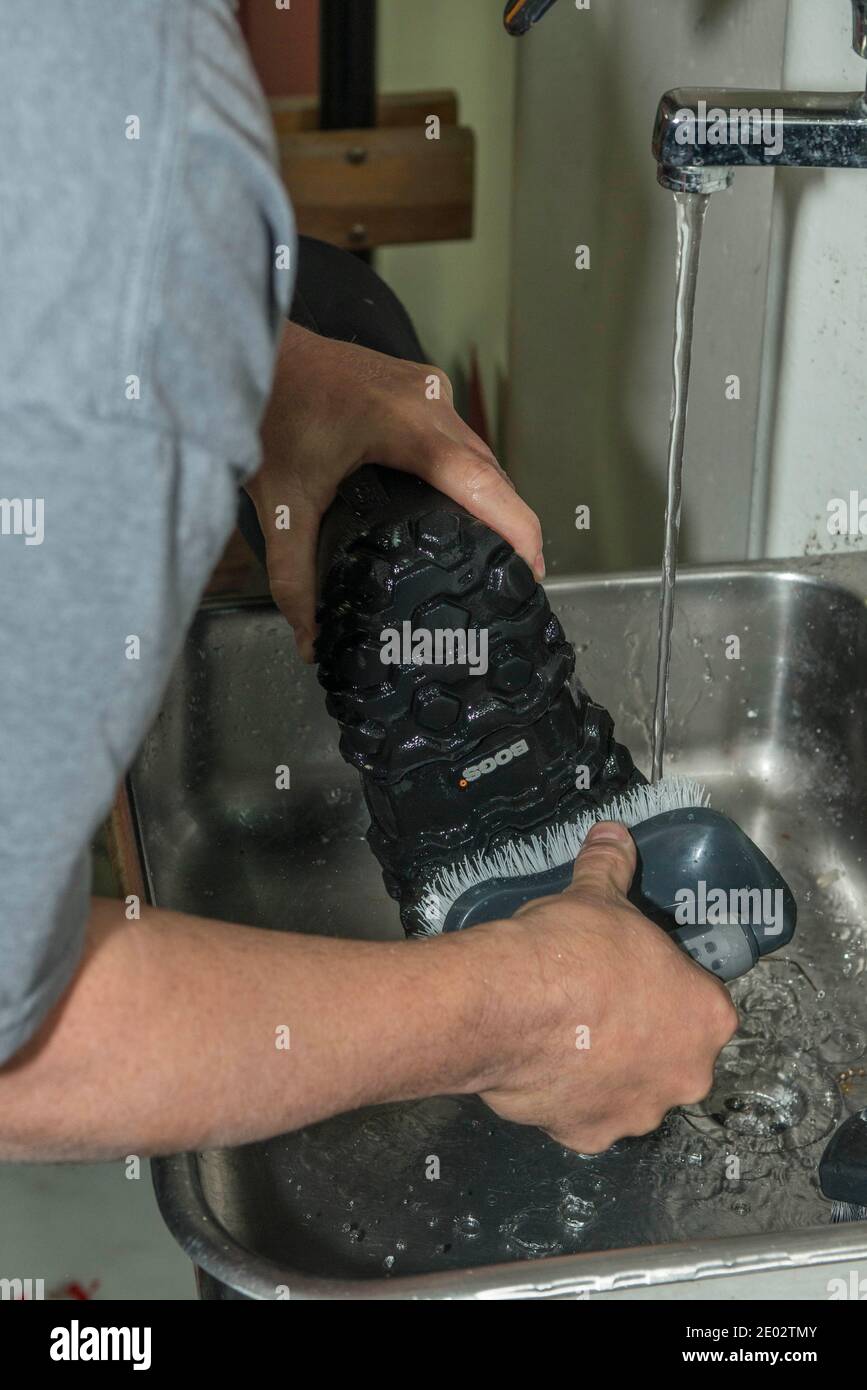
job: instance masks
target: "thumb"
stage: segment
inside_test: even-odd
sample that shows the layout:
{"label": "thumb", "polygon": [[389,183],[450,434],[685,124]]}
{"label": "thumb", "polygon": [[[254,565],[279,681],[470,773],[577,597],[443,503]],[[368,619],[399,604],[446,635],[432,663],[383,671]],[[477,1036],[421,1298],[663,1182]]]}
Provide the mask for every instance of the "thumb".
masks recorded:
{"label": "thumb", "polygon": [[573,873],[572,888],[606,896],[616,893],[625,896],[628,892],[636,869],[637,851],[632,837],[623,825],[613,822],[600,822],[591,828],[576,860]]}

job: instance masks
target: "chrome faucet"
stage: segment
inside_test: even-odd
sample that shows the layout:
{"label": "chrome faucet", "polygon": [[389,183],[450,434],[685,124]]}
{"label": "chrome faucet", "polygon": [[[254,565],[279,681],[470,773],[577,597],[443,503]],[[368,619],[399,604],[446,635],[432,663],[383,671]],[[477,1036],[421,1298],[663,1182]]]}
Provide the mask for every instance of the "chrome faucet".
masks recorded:
{"label": "chrome faucet", "polygon": [[[711,193],[730,186],[737,167],[867,168],[867,98],[863,92],[845,93],[683,88],[665,93],[658,108],[653,143],[660,185],[674,192]],[[867,60],[867,0],[853,0],[853,46],[859,55]]]}

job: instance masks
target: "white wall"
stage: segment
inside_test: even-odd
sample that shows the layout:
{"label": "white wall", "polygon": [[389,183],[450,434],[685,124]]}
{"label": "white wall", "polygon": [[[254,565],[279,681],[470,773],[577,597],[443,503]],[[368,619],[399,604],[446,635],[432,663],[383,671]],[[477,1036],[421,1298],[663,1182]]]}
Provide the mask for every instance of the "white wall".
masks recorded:
{"label": "white wall", "polygon": [[[774,209],[774,238],[779,270],[779,297],[770,319],[779,323],[778,362],[770,351],[764,388],[769,408],[769,429],[758,455],[759,479],[752,552],[772,556],[867,547],[867,537],[849,541],[828,535],[827,502],[857,488],[867,501],[867,171],[779,172]],[[791,0],[783,77],[787,86],[847,90],[864,89],[867,66],[850,48],[850,6],[843,0]],[[767,510],[761,504],[766,490]]]}
{"label": "white wall", "polygon": [[[657,188],[649,144],[655,101],[673,84],[864,90],[867,67],[852,51],[850,0],[592,0],[586,13],[563,1],[522,46],[518,74],[515,238],[508,466],[543,518],[550,555],[562,569],[585,570],[654,565],[659,559],[669,404],[674,231],[671,199]],[[858,487],[867,500],[867,179],[864,172],[742,171],[731,192],[711,198],[700,283],[681,554],[696,562],[867,545],[829,537],[826,504]],[[570,527],[576,504],[591,504],[592,530],[578,535]],[[591,246],[592,271],[574,271],[570,252],[579,241]],[[725,400],[724,379],[732,372],[741,378],[741,400]]]}
{"label": "white wall", "polygon": [[[780,85],[787,0],[593,0],[587,12],[563,0],[524,42],[519,60],[510,399],[507,441],[508,466],[542,517],[548,557],[560,569],[579,571],[655,566],[660,562],[670,401],[675,242],[674,199],[659,187],[650,147],[657,100],[672,85]],[[744,557],[747,547],[762,354],[773,189],[771,177],[758,174],[710,200],[699,294],[681,551],[685,559],[704,561]],[[591,531],[575,532],[575,506],[591,505]],[[574,270],[574,246],[590,244],[591,270]],[[726,401],[725,380],[733,372],[742,378],[741,400]]]}

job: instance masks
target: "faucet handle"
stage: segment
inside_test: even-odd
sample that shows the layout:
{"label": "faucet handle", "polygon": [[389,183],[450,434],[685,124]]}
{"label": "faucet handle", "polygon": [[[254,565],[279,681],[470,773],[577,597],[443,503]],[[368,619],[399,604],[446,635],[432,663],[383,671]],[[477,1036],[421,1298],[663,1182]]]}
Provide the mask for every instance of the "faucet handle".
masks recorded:
{"label": "faucet handle", "polygon": [[[545,15],[555,2],[555,0],[507,0],[504,15],[504,24],[507,31],[514,36],[520,36],[524,34]],[[865,0],[865,8],[867,8],[867,0]]]}
{"label": "faucet handle", "polygon": [[867,0],[852,0],[853,12],[853,46],[856,53],[861,57],[867,59]]}

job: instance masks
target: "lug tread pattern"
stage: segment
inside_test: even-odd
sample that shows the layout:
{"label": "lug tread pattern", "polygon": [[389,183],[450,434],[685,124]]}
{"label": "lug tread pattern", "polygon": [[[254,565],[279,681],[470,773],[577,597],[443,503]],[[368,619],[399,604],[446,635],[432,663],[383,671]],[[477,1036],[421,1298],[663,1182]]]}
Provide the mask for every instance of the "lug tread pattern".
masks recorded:
{"label": "lug tread pattern", "polygon": [[[403,484],[397,498],[355,476],[354,490],[340,500],[344,510],[338,542],[324,566],[317,658],[328,710],[341,726],[340,754],[361,772],[372,823],[367,837],[383,868],[387,890],[401,902],[405,928],[418,928],[416,909],[425,882],[437,868],[496,846],[511,836],[536,832],[554,819],[575,814],[641,779],[627,750],[614,741],[612,720],[578,685],[571,691],[575,653],[528,566],[502,538],[453,502],[421,484],[415,492]],[[459,666],[384,665],[380,659],[383,629],[401,629],[406,620],[415,628],[464,627],[488,631],[488,671],[478,676]],[[465,796],[458,772],[476,751],[526,736],[533,741],[534,776],[524,769],[488,794]],[[576,764],[591,768],[591,790],[575,790]]]}

